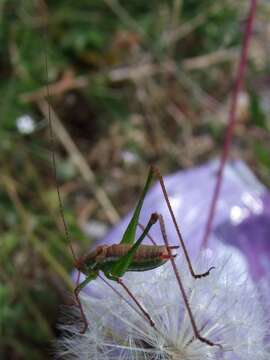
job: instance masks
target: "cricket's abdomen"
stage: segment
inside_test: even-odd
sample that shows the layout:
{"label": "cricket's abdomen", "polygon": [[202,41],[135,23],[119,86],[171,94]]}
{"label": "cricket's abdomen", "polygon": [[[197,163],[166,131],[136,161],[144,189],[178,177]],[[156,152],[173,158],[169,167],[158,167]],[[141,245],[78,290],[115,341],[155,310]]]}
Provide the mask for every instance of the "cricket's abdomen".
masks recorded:
{"label": "cricket's abdomen", "polygon": [[[76,268],[87,275],[91,271],[98,271],[100,270],[104,272],[108,271],[110,272],[114,264],[123,256],[127,254],[132,247],[132,245],[128,244],[115,244],[110,246],[106,245],[100,245],[93,251],[78,259],[76,263]],[[170,256],[166,247],[167,246],[149,245],[140,245],[140,246],[133,256],[132,262],[128,265],[130,266],[124,271],[145,271],[153,269],[162,265],[168,260]],[[176,248],[175,246],[170,248]]]}
{"label": "cricket's abdomen", "polygon": [[[164,246],[144,245],[140,245],[140,246],[134,255],[131,263],[126,271],[145,271],[153,269],[160,266],[165,263],[168,259],[168,252],[166,247]],[[112,265],[121,257],[127,254],[130,249],[131,249],[132,245],[122,244],[115,244],[106,248],[106,257],[103,261],[105,267],[107,268],[109,264]]]}

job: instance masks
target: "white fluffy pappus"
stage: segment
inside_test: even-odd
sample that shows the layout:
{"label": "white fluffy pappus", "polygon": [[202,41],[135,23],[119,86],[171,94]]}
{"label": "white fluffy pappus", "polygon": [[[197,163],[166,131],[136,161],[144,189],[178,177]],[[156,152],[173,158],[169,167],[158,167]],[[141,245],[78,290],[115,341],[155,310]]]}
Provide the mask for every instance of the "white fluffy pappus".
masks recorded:
{"label": "white fluffy pappus", "polygon": [[[202,336],[222,346],[222,350],[217,346],[210,346],[194,338],[192,326],[175,278],[170,262],[154,270],[143,272],[130,272],[125,274],[123,278],[125,283],[150,315],[156,326],[152,327],[120,286],[114,282],[110,282],[123,296],[122,298],[100,279],[96,280],[94,286],[95,296],[81,294],[81,299],[86,317],[90,325],[84,334],[80,334],[82,324],[78,316],[72,324],[61,325],[63,335],[58,343],[57,357],[66,359],[95,360],[107,359],[132,360],[210,360],[218,359],[229,360],[268,360],[270,352],[266,340],[269,335],[269,321],[256,287],[249,279],[244,261],[236,250],[226,249],[222,246],[219,250],[213,251],[207,250],[202,253],[195,267],[197,272],[204,272],[211,266],[215,266],[208,277],[195,280],[191,277],[184,258],[178,255],[176,263],[187,294],[194,318]],[[133,305],[128,305],[126,299]]]}

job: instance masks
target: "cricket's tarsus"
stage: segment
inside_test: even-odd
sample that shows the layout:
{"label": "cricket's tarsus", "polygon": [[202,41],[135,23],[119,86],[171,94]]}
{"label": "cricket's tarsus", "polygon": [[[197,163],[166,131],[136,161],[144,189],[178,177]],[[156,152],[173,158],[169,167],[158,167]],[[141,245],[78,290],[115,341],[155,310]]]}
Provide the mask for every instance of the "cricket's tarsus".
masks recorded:
{"label": "cricket's tarsus", "polygon": [[197,274],[194,275],[195,280],[196,279],[200,279],[200,278],[208,276],[210,274],[211,270],[215,269],[214,265],[213,267],[212,265],[205,273]]}

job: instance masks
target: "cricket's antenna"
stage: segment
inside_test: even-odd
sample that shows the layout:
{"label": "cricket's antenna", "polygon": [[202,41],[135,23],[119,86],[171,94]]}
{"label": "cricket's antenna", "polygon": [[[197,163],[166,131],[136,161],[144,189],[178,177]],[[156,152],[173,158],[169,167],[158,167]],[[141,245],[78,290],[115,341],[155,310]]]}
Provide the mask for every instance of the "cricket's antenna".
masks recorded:
{"label": "cricket's antenna", "polygon": [[73,258],[76,259],[75,252],[71,243],[68,227],[65,218],[64,213],[64,209],[57,177],[56,159],[55,152],[55,138],[53,128],[51,115],[50,96],[49,82],[48,63],[48,26],[45,25],[44,37],[45,59],[46,86],[46,92],[48,108],[48,120],[50,139],[51,155],[51,159],[53,170],[54,180],[56,187],[59,206],[59,210],[62,221],[64,227],[65,237],[67,243],[71,251]]}

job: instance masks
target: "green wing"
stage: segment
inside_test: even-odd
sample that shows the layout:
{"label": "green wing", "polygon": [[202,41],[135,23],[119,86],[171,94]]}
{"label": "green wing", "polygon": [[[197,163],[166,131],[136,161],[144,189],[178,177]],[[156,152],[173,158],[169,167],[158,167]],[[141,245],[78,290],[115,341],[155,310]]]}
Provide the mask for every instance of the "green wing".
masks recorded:
{"label": "green wing", "polygon": [[153,173],[151,168],[150,170],[143,191],[136,207],[131,220],[130,221],[128,226],[124,234],[120,243],[123,244],[133,244],[135,240],[136,229],[138,225],[140,212],[147,192],[150,186],[153,177]]}

